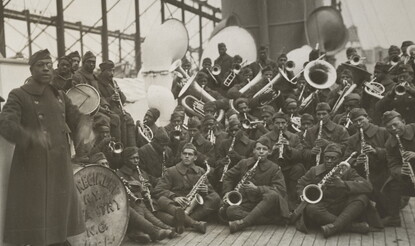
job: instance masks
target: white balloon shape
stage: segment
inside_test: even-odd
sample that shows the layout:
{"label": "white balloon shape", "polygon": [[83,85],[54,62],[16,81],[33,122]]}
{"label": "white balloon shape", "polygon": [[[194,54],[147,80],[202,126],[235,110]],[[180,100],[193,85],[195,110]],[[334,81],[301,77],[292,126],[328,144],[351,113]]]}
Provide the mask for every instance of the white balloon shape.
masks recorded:
{"label": "white balloon shape", "polygon": [[148,107],[151,108],[157,108],[160,112],[160,116],[158,120],[159,124],[159,126],[164,126],[168,124],[170,119],[171,114],[176,106],[177,104],[176,100],[175,100],[170,88],[168,89],[163,86],[157,85],[150,85],[147,92],[147,97]]}

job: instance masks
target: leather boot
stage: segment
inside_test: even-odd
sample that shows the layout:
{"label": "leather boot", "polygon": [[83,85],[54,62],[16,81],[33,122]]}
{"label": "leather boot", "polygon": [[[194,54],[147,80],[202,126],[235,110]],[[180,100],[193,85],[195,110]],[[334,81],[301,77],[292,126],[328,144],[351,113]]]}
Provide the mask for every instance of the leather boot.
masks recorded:
{"label": "leather boot", "polygon": [[338,230],[338,229],[335,225],[331,224],[327,224],[322,226],[321,227],[323,234],[324,237],[327,238],[333,235],[337,234]]}
{"label": "leather boot", "polygon": [[368,233],[370,228],[367,222],[361,222],[359,223],[352,223],[347,229],[347,231],[355,233],[366,234]]}
{"label": "leather boot", "polygon": [[170,235],[171,231],[170,230],[160,229],[155,232],[156,233],[152,233],[151,232],[150,237],[153,242],[159,240],[161,241],[162,240],[166,238]]}
{"label": "leather boot", "polygon": [[396,215],[398,216],[388,216],[384,218],[382,218],[382,223],[384,227],[401,227],[401,222],[400,215]]}
{"label": "leather boot", "polygon": [[230,232],[231,234],[241,230],[246,227],[243,221],[244,220],[234,220],[236,221],[231,221],[229,222],[229,226]]}
{"label": "leather boot", "polygon": [[174,222],[175,230],[178,234],[182,234],[184,232],[185,228],[184,226],[185,222],[185,218],[186,216],[183,209],[181,208],[176,208],[174,215]]}
{"label": "leather boot", "polygon": [[221,206],[218,212],[219,221],[224,224],[227,224],[229,220],[226,212],[226,208],[222,206],[222,208]]}
{"label": "leather boot", "polygon": [[207,229],[207,223],[202,221],[197,221],[192,224],[192,228],[195,230],[200,233],[205,234]]}
{"label": "leather boot", "polygon": [[151,241],[151,240],[148,234],[146,234],[140,231],[134,231],[136,232],[131,232],[127,233],[128,239],[129,237],[132,241],[145,244],[146,243],[150,243]]}

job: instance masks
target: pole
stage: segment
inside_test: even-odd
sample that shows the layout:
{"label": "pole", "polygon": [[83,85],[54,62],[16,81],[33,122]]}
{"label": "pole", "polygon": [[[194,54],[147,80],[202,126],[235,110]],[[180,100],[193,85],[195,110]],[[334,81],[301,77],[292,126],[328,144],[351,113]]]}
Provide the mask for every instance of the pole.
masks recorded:
{"label": "pole", "polygon": [[107,15],[107,9],[106,0],[101,0],[102,10],[102,31],[101,35],[102,49],[102,60],[105,61],[109,60],[108,41],[108,34]]}
{"label": "pole", "polygon": [[57,11],[57,20],[56,24],[57,38],[57,45],[58,57],[61,57],[65,55],[65,45],[64,26],[63,7],[63,5],[62,0],[58,0],[56,1]]}

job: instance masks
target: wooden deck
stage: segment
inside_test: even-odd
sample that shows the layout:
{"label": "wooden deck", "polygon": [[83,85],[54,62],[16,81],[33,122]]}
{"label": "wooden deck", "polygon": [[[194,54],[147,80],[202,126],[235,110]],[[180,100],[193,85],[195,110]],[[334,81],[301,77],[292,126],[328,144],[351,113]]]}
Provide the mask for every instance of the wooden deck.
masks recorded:
{"label": "wooden deck", "polygon": [[[247,228],[243,231],[231,235],[227,226],[216,224],[209,224],[207,233],[203,235],[193,232],[187,231],[178,237],[170,240],[169,239],[145,245],[189,245],[193,246],[200,245],[233,245],[240,246],[244,245],[248,246],[255,245],[290,245],[294,246],[298,245],[305,246],[336,245],[340,246],[347,245],[377,246],[384,245],[397,245],[402,246],[411,245],[415,245],[415,199],[411,199],[409,205],[401,211],[402,227],[393,228],[389,227],[380,232],[372,232],[366,235],[347,233],[325,239],[320,231],[314,231],[307,234],[302,233],[296,230],[294,226],[287,226],[287,227],[271,225],[263,226],[258,226]],[[133,246],[138,244],[125,239],[123,246]]]}

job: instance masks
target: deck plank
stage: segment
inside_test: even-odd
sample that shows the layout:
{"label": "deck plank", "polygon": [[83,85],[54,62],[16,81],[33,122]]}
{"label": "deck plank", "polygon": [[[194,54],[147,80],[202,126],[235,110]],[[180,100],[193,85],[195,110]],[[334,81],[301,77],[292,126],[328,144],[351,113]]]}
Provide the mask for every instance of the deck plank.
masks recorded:
{"label": "deck plank", "polygon": [[[328,246],[337,246],[338,241],[339,239],[339,235],[335,234],[337,235],[334,235],[326,239],[325,245]],[[321,236],[323,236],[322,234]]]}
{"label": "deck plank", "polygon": [[258,238],[257,242],[254,244],[257,246],[263,246],[267,245],[271,238],[275,232],[276,231],[282,227],[278,226],[268,226],[264,231],[260,238]]}
{"label": "deck plank", "polygon": [[415,219],[414,212],[415,204],[414,206],[415,200],[415,199],[410,199],[409,205],[403,210],[403,214],[402,214],[404,225],[401,226],[405,226],[409,239],[409,244],[411,245],[415,245]]}
{"label": "deck plank", "polygon": [[248,240],[251,235],[255,231],[255,227],[247,227],[249,228],[245,228],[240,235],[232,244],[232,245],[239,246],[243,244],[246,240]]}
{"label": "deck plank", "polygon": [[283,226],[285,227],[277,227],[274,233],[271,237],[268,242],[268,244],[276,245],[280,245],[279,244],[284,234],[288,228],[288,226]]}
{"label": "deck plank", "polygon": [[290,245],[291,242],[296,232],[296,228],[292,226],[288,226],[286,230],[279,243],[279,245]]}
{"label": "deck plank", "polygon": [[316,239],[317,233],[312,233],[310,232],[306,234],[301,245],[304,246],[312,246],[314,243]]}
{"label": "deck plank", "polygon": [[[255,245],[258,240],[262,235],[267,228],[271,226],[264,225],[260,225],[262,226],[255,226],[250,229],[253,230],[253,231],[250,236],[242,245],[251,246],[251,245]],[[275,228],[276,228],[276,226],[272,226]]]}
{"label": "deck plank", "polygon": [[396,238],[396,231],[394,227],[387,227],[383,230],[385,230],[385,245],[391,245],[389,246],[396,245],[397,245]]}
{"label": "deck plank", "polygon": [[317,230],[310,231],[310,233],[314,233],[316,235],[313,245],[318,246],[324,245],[326,244],[326,240],[323,235],[320,229],[315,229]]}
{"label": "deck plank", "polygon": [[[395,228],[396,234],[396,239],[399,245],[400,246],[409,246],[409,240],[406,228],[405,227],[405,222],[403,217],[403,213],[402,210],[400,214],[401,218],[401,227],[397,227]],[[408,210],[409,209],[408,205],[404,210]]]}
{"label": "deck plank", "polygon": [[305,237],[306,237],[307,234],[304,233],[297,230],[296,229],[294,236],[293,234],[293,238],[290,244],[290,245],[294,246],[298,245],[302,245]]}
{"label": "deck plank", "polygon": [[[350,236],[349,245],[357,246],[361,246],[362,244],[362,235],[360,234],[351,234]],[[368,245],[363,245],[366,246]]]}
{"label": "deck plank", "polygon": [[192,241],[187,244],[189,245],[197,245],[201,246],[210,245],[210,244],[221,232],[225,230],[225,226],[219,225],[218,225],[210,231],[208,230],[205,237],[198,241],[192,240]]}
{"label": "deck plank", "polygon": [[346,246],[350,245],[350,241],[351,233],[343,233],[338,236],[338,240],[337,245],[340,246]]}
{"label": "deck plank", "polygon": [[[384,246],[386,244],[385,241],[385,232],[383,229],[382,231],[370,233],[373,235],[373,245],[376,246]],[[362,245],[365,245],[363,241],[362,240]],[[362,238],[363,240],[363,235]]]}

